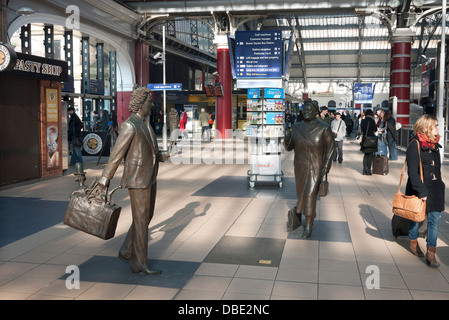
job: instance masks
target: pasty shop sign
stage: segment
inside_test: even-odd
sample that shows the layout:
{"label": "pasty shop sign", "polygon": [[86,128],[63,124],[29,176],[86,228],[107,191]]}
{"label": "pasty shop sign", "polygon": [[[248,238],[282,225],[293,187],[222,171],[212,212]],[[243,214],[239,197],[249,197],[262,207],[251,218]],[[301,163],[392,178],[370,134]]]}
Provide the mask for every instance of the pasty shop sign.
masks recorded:
{"label": "pasty shop sign", "polygon": [[18,52],[16,53],[10,44],[0,43],[0,72],[7,74],[10,76],[21,78],[29,78],[45,80],[60,81],[67,81],[68,75],[68,69],[66,61],[45,58]]}

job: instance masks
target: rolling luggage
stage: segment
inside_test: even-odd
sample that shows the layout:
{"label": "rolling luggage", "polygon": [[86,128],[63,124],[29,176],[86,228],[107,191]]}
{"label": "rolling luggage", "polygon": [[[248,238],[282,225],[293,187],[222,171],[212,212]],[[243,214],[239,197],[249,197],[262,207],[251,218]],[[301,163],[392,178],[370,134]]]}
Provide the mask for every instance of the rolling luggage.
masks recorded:
{"label": "rolling luggage", "polygon": [[380,138],[378,142],[378,150],[375,154],[374,158],[373,159],[373,174],[386,175],[389,173],[389,166],[387,154],[387,147],[384,138]]}
{"label": "rolling luggage", "polygon": [[389,173],[389,168],[388,157],[386,156],[374,156],[373,161],[373,174],[386,175]]}
{"label": "rolling luggage", "polygon": [[391,223],[392,227],[392,232],[394,237],[402,236],[406,236],[408,235],[409,225],[409,220],[406,219],[398,216],[397,215],[393,215]]}
{"label": "rolling luggage", "polygon": [[[402,217],[395,215],[393,215],[391,223],[392,229],[392,233],[394,237],[404,236],[408,236],[409,224],[409,220],[406,219]],[[427,219],[426,219],[422,222],[420,222],[419,227],[419,237],[426,238],[427,234]]]}

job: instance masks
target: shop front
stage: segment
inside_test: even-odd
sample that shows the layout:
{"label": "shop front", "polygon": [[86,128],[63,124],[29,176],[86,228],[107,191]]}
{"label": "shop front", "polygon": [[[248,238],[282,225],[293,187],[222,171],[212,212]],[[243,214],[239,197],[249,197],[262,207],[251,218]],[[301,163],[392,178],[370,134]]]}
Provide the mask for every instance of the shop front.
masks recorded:
{"label": "shop front", "polygon": [[51,177],[62,175],[64,154],[67,154],[66,133],[67,129],[63,122],[63,116],[66,110],[62,109],[61,96],[62,82],[67,81],[67,62],[17,52],[8,44],[0,43],[0,182],[0,186],[12,184],[34,179]]}

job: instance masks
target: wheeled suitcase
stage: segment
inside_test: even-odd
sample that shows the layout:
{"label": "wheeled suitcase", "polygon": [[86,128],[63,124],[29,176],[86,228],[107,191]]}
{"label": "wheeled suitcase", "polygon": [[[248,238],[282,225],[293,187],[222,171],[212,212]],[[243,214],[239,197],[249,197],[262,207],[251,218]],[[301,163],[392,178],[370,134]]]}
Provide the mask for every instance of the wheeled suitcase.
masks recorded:
{"label": "wheeled suitcase", "polygon": [[117,188],[108,193],[107,188],[104,196],[95,193],[95,184],[92,188],[76,190],[71,194],[67,211],[64,218],[64,224],[72,227],[105,240],[114,237],[116,228],[121,210],[121,208],[112,202],[111,198],[112,194]]}
{"label": "wheeled suitcase", "polygon": [[409,225],[409,220],[406,219],[396,215],[393,215],[391,223],[392,227],[392,232],[394,237],[402,236],[406,236],[408,235]]}
{"label": "wheeled suitcase", "polygon": [[385,139],[381,138],[378,142],[378,151],[375,155],[373,159],[373,174],[386,175],[389,173],[389,167],[388,158],[386,154],[386,146]]}
{"label": "wheeled suitcase", "polygon": [[386,175],[389,173],[389,168],[388,157],[386,156],[374,156],[373,161],[373,174]]}
{"label": "wheeled suitcase", "polygon": [[[409,224],[409,220],[406,219],[402,217],[395,215],[393,215],[391,223],[393,236],[395,237],[402,236],[408,236]],[[426,238],[427,234],[427,217],[424,221],[419,223],[419,237]]]}

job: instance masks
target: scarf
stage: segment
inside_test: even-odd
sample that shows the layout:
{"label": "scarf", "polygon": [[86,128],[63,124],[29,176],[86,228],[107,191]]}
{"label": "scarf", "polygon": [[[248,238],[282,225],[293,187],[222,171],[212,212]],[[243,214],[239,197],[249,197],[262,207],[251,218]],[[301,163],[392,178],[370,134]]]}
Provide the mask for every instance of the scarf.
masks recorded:
{"label": "scarf", "polygon": [[436,145],[439,141],[440,137],[438,134],[433,141],[428,136],[423,133],[418,132],[417,134],[418,138],[421,143],[423,147],[425,147],[429,149],[435,149],[435,143]]}

